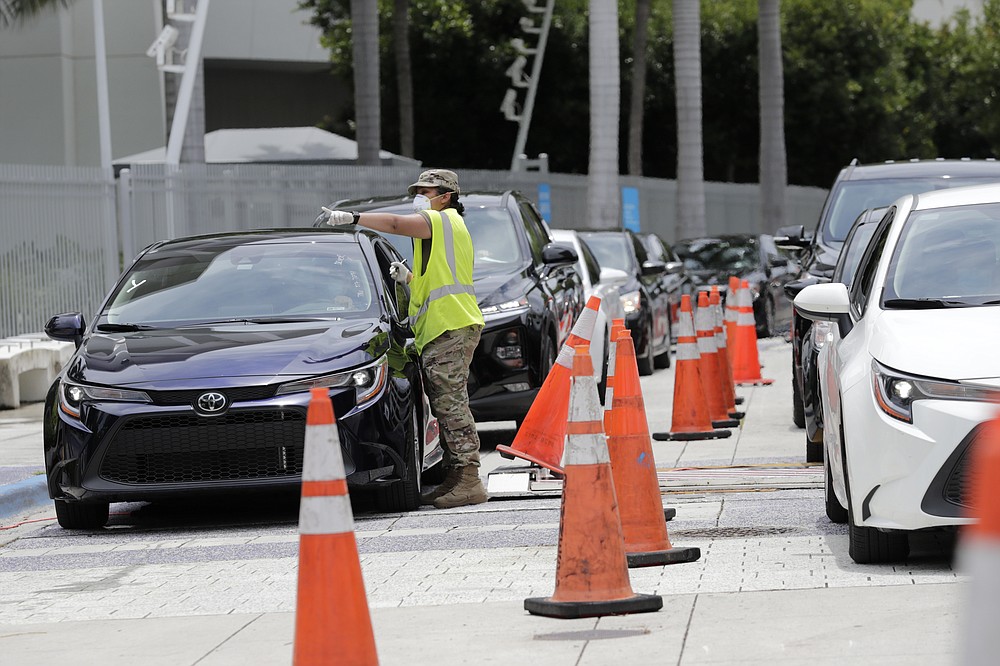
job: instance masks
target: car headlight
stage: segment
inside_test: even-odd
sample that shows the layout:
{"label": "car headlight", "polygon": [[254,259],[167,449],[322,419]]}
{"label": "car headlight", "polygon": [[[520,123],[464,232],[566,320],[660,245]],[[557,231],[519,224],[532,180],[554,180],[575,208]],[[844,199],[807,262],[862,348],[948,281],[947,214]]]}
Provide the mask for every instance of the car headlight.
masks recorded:
{"label": "car headlight", "polygon": [[526,296],[521,298],[504,302],[499,304],[480,308],[483,315],[507,314],[528,309],[529,305]]}
{"label": "car headlight", "polygon": [[993,402],[1000,400],[1000,390],[992,387],[970,385],[952,381],[932,380],[911,376],[889,369],[873,360],[873,386],[876,402],[883,411],[890,416],[907,423],[912,423],[912,403],[921,399],[961,400],[966,401]]}
{"label": "car headlight", "polygon": [[82,384],[63,379],[60,383],[59,392],[59,400],[62,411],[75,418],[79,418],[81,409],[84,403],[93,402],[127,402],[148,403],[152,402],[147,393],[140,391]]}
{"label": "car headlight", "polygon": [[817,321],[812,324],[813,343],[817,351],[823,348],[827,342],[832,341],[832,322],[826,321]]}
{"label": "car headlight", "polygon": [[370,364],[348,371],[327,375],[318,376],[303,380],[298,380],[280,385],[274,395],[282,395],[309,391],[313,388],[348,388],[353,387],[356,391],[356,403],[359,407],[376,396],[385,384],[387,378],[388,360],[387,356],[383,356],[376,361]]}
{"label": "car headlight", "polygon": [[641,310],[641,292],[637,290],[621,294],[620,299],[624,312],[627,314]]}

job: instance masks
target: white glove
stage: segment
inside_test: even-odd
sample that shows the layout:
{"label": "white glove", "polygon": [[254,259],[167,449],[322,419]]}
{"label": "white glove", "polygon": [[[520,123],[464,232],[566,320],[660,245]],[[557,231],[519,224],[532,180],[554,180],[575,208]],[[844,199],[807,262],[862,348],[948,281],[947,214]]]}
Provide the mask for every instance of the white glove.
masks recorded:
{"label": "white glove", "polygon": [[394,261],[390,263],[389,276],[395,281],[401,284],[408,284],[411,278],[412,273],[403,262]]}
{"label": "white glove", "polygon": [[338,226],[353,223],[354,217],[352,213],[347,211],[331,210],[325,207],[320,208],[326,216],[325,223],[330,226]]}

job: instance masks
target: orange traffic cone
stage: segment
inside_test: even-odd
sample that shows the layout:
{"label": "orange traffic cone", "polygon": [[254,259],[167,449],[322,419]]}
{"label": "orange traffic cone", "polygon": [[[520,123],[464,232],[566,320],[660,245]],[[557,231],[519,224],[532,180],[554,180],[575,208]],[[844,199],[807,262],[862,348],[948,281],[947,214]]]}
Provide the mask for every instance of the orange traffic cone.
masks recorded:
{"label": "orange traffic cone", "polygon": [[695,324],[699,354],[699,369],[712,426],[716,428],[733,427],[739,426],[739,421],[729,417],[723,394],[722,381],[715,336],[714,312],[710,305],[708,292],[700,291],[698,297],[698,307],[695,316]]}
{"label": "orange traffic cone", "polygon": [[630,585],[623,537],[608,450],[602,424],[602,412],[599,402],[588,345],[576,347],[572,369],[564,488],[562,493],[555,593],[549,598],[527,598],[523,606],[529,613],[558,618],[579,618],[656,611],[662,608],[662,596],[634,594]]}
{"label": "orange traffic cone", "polygon": [[733,343],[733,372],[735,384],[760,386],[773,384],[774,379],[763,379],[760,372],[761,368],[758,355],[756,329],[753,312],[752,299],[747,281],[743,279],[738,292],[738,315],[735,339]]}
{"label": "orange traffic cone", "polygon": [[612,326],[609,335],[608,365],[607,374],[605,385],[604,408],[604,424],[607,432],[608,423],[613,405],[614,385],[614,378],[616,363],[616,359],[617,341],[621,331],[627,330],[624,323],[624,319],[617,318],[612,320]]}
{"label": "orange traffic cone", "polygon": [[966,515],[979,521],[963,527],[957,552],[959,569],[970,576],[965,595],[962,629],[964,635],[961,664],[984,666],[995,664],[1000,646],[1000,636],[997,632],[997,619],[1000,615],[1000,494],[1000,415],[982,425],[970,447],[971,461],[967,468],[967,481],[970,485],[969,506]]}
{"label": "orange traffic cone", "polygon": [[[728,280],[728,289],[725,304],[724,321],[727,344],[727,353],[730,372],[732,376],[733,360],[733,346],[736,336],[736,328],[738,316],[738,301],[737,294],[739,290],[740,279],[735,276],[730,276]],[[734,404],[738,405],[743,403],[743,397],[739,396],[734,396]]]}
{"label": "orange traffic cone", "polygon": [[720,379],[722,388],[723,403],[726,407],[729,418],[742,419],[746,414],[736,410],[736,398],[731,366],[729,359],[721,302],[720,294],[717,286],[713,285],[709,297],[709,302],[714,318],[714,328]]}
{"label": "orange traffic cone", "polygon": [[616,387],[608,437],[608,446],[629,567],[655,566],[696,561],[700,556],[700,549],[692,547],[673,547],[669,541],[649,432],[633,342],[628,331],[618,335],[616,361]]}
{"label": "orange traffic cone", "polygon": [[354,532],[353,519],[338,431],[328,390],[324,388],[313,388],[308,410],[301,489],[298,582],[293,663],[297,666],[332,663],[358,665],[378,664],[376,649]]}
{"label": "orange traffic cone", "polygon": [[568,339],[561,349],[553,366],[544,380],[510,446],[498,445],[495,450],[504,458],[520,458],[562,474],[561,460],[563,453],[569,396],[569,377],[571,373],[574,345],[589,344],[600,306],[600,297],[591,296],[574,326]]}
{"label": "orange traffic cone", "polygon": [[705,395],[699,370],[699,356],[697,339],[694,328],[690,295],[682,295],[679,332],[676,348],[672,425],[670,432],[653,433],[652,438],[658,440],[691,440],[725,438],[731,436],[731,431],[722,429],[713,429],[705,399]]}

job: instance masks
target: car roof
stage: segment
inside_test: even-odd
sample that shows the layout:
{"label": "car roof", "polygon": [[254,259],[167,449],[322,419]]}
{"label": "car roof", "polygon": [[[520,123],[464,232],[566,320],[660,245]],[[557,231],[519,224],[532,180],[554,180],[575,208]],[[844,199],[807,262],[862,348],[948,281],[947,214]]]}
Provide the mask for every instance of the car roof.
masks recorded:
{"label": "car roof", "polygon": [[983,176],[996,176],[1000,179],[1000,163],[992,158],[977,160],[967,159],[948,159],[939,158],[926,160],[890,161],[872,164],[852,164],[842,169],[837,180],[869,180],[914,177],[961,175],[966,177]]}
{"label": "car roof", "polygon": [[914,210],[923,210],[935,208],[994,203],[1000,202],[1000,183],[992,184],[960,187],[926,192],[915,196]]}
{"label": "car roof", "polygon": [[183,247],[194,247],[211,244],[218,241],[224,241],[226,245],[234,246],[257,243],[261,244],[278,242],[285,243],[313,243],[317,242],[328,243],[356,243],[359,236],[364,235],[375,237],[376,233],[369,230],[353,227],[349,229],[327,227],[311,228],[302,228],[265,229],[196,235],[159,241],[149,246],[148,250],[165,248],[172,249]]}

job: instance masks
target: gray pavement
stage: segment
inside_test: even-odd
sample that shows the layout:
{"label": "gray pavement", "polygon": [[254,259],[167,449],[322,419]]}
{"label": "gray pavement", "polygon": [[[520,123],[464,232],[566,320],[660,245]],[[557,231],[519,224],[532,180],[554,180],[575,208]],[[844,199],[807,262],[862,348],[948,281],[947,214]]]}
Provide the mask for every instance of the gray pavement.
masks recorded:
{"label": "gray pavement", "polygon": [[[938,664],[952,662],[960,652],[966,578],[952,569],[950,545],[934,534],[914,540],[914,554],[897,566],[858,566],[848,558],[846,530],[824,519],[820,468],[804,465],[804,434],[791,425],[790,349],[782,340],[760,341],[764,375],[776,379],[774,386],[738,389],[747,417],[729,440],[653,443],[654,455],[666,505],[677,508],[678,516],[668,524],[674,546],[700,546],[703,557],[690,564],[630,570],[634,591],[664,596],[664,608],[657,613],[563,621],[532,616],[523,611],[523,598],[552,594],[559,527],[559,499],[501,500],[444,512],[427,509],[399,515],[356,514],[356,534],[379,655],[382,664],[739,664]],[[297,532],[287,521],[206,533],[198,528],[158,529],[156,521],[131,532],[124,525],[142,514],[120,516],[102,533],[72,533],[57,528],[40,478],[40,405],[0,412],[0,664],[26,666],[64,661],[86,664],[288,664],[294,640]],[[672,371],[664,369],[641,381],[651,431],[669,430]],[[484,441],[505,438],[505,424],[482,426]],[[483,473],[509,463],[491,451],[484,456]],[[14,489],[28,498],[13,506]]]}

